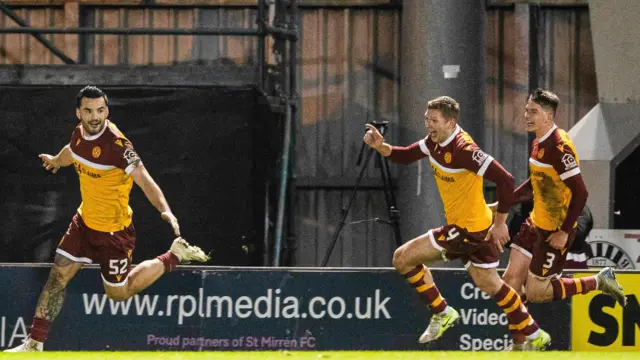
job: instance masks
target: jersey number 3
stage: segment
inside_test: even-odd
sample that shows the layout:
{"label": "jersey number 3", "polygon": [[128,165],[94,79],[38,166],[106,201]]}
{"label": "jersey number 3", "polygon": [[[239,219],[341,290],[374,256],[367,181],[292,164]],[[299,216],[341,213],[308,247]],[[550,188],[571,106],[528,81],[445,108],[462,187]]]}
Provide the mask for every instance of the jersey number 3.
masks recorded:
{"label": "jersey number 3", "polygon": [[543,268],[550,269],[552,266],[555,259],[555,254],[550,252],[547,252],[547,258],[545,263],[543,266]]}

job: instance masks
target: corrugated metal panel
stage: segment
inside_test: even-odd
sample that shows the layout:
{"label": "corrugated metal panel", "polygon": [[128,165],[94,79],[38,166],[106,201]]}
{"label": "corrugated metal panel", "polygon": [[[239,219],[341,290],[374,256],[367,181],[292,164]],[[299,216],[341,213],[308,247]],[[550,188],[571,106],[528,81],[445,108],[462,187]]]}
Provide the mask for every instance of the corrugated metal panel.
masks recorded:
{"label": "corrugated metal panel", "polygon": [[568,129],[574,125],[590,110],[598,103],[594,55],[588,9],[587,7],[572,9],[556,9],[552,8],[542,9],[539,24],[541,46],[539,84],[554,91],[560,97],[560,105],[556,117],[558,125],[563,128]]}
{"label": "corrugated metal panel", "polygon": [[[115,65],[119,64],[168,65],[189,62],[202,62],[221,59],[227,59],[239,64],[255,63],[257,42],[256,38],[235,36],[165,36],[151,35],[133,36],[111,35],[87,36],[89,44],[94,43],[86,51],[94,53],[87,54],[88,62],[97,65]],[[206,8],[135,8],[88,7],[83,9],[88,20],[93,26],[101,28],[121,27],[126,28],[191,28],[196,27],[219,28],[256,28],[257,10],[252,8],[228,8],[222,7]]]}
{"label": "corrugated metal panel", "polygon": [[[385,224],[370,222],[355,224],[349,223],[378,217],[386,218],[384,198],[382,192],[376,191],[358,192],[358,196],[350,212],[328,264],[330,266],[355,266],[363,267],[390,266],[392,254],[396,247],[391,227]],[[297,222],[296,231],[297,242],[296,247],[295,266],[320,266],[331,241],[338,228],[342,214],[342,209],[346,204],[351,193],[347,191],[315,190],[298,190],[296,197]]]}
{"label": "corrugated metal panel", "polygon": [[[539,71],[538,82],[540,86],[550,89],[559,95],[561,102],[557,116],[558,124],[565,129],[570,128],[597,103],[597,86],[595,76],[595,65],[588,8],[542,8],[537,26],[539,35],[538,42],[540,50],[538,62]],[[503,121],[505,129],[520,132],[524,130],[520,105],[514,109],[513,99],[528,92],[528,84],[515,81],[515,72],[521,70],[513,67],[516,49],[514,12],[510,9],[489,9],[487,21],[487,73],[488,77],[487,100],[487,121]]]}
{"label": "corrugated metal panel", "polygon": [[522,107],[528,93],[528,78],[519,76],[519,72],[523,70],[527,73],[528,69],[520,69],[527,66],[527,60],[521,59],[516,38],[518,32],[516,27],[520,25],[513,9],[500,8],[488,10],[485,32],[487,86],[485,90],[485,124],[486,128],[483,148],[501,162],[514,176],[518,182],[524,180],[527,176],[527,144],[528,140],[523,117]]}
{"label": "corrugated metal panel", "polygon": [[[521,145],[528,142],[524,124],[523,105],[528,93],[528,78],[520,76],[520,72],[528,70],[518,57],[520,45],[517,41],[518,31],[515,11],[511,8],[494,8],[487,11],[486,34],[486,59],[487,79],[485,117],[487,129],[486,134],[486,150],[495,155],[518,180],[522,180],[527,176],[526,151],[527,147]],[[589,21],[588,10],[585,6],[578,8],[542,8],[537,22],[539,55],[538,62],[538,80],[539,86],[548,88],[557,93],[561,101],[556,117],[558,125],[565,129],[569,129],[597,103],[597,93],[594,58]]]}
{"label": "corrugated metal panel", "polygon": [[[301,16],[301,30],[302,34],[299,70],[302,98],[302,108],[297,133],[297,164],[296,175],[310,183],[340,178],[355,185],[358,169],[355,165],[361,146],[365,122],[386,120],[391,123],[389,138],[391,142],[397,137],[399,77],[400,9],[346,9],[303,9]],[[341,218],[342,210],[351,194],[351,190],[299,189],[296,196],[297,210],[297,247],[295,264],[301,266],[320,265]],[[365,223],[345,226],[330,262],[331,266],[389,266],[395,245],[390,227],[384,224]],[[377,217],[387,218],[383,193],[379,191],[358,192],[358,198],[352,207],[347,222]],[[366,177],[379,178],[379,171],[371,161]]]}
{"label": "corrugated metal panel", "polygon": [[[230,60],[238,64],[250,64],[255,62],[257,42],[255,38],[231,36],[163,36],[85,35],[80,47],[80,59],[87,63],[97,65],[122,65],[131,64],[154,65],[166,65],[193,62],[204,62],[222,59]],[[105,28],[138,28],[142,27],[163,28],[216,27],[239,28],[256,28],[257,9],[244,7],[174,8],[94,7],[79,7],[81,26]],[[61,64],[63,63],[29,35],[23,34],[0,34],[0,64]],[[63,6],[14,7],[15,12],[34,27],[78,27],[77,23],[65,23],[65,12]],[[78,58],[77,48],[71,44],[78,40],[79,35],[45,34],[44,37],[50,40],[72,58]],[[0,27],[18,27],[13,21],[4,14],[0,14]]]}

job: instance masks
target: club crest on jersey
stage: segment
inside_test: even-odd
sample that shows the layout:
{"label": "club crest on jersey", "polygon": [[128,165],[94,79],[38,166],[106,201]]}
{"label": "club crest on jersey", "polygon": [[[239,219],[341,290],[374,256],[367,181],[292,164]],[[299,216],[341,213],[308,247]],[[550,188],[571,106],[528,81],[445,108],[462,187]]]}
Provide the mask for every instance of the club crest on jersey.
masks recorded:
{"label": "club crest on jersey", "polygon": [[446,152],[444,156],[444,160],[447,164],[451,163],[452,159],[452,154],[450,152]]}
{"label": "club crest on jersey", "polygon": [[537,158],[540,159],[544,156],[545,151],[544,149],[540,149],[537,155]]}
{"label": "club crest on jersey", "polygon": [[568,170],[577,166],[577,163],[574,157],[570,154],[565,154],[562,159],[562,163],[564,164],[565,168],[565,170]]}
{"label": "club crest on jersey", "polygon": [[94,158],[98,158],[101,154],[101,148],[97,146],[95,146],[92,150],[92,155]]}
{"label": "club crest on jersey", "polygon": [[475,150],[473,153],[472,158],[477,164],[481,166],[487,158],[489,156],[481,150]]}

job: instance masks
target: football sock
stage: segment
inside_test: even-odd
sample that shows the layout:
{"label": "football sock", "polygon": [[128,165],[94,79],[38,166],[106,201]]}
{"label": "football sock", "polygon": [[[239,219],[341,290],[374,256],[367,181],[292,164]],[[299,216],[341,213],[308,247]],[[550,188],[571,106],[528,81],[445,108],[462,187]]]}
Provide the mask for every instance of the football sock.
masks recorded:
{"label": "football sock", "polygon": [[560,300],[578,294],[585,294],[591,291],[596,290],[597,284],[596,276],[587,276],[589,277],[575,278],[555,278],[551,279],[551,283],[553,290],[553,301]]}
{"label": "football sock", "polygon": [[504,283],[494,298],[497,303],[503,310],[507,316],[509,330],[514,338],[514,342],[520,338],[516,335],[520,333],[527,337],[525,338],[532,339],[536,337],[539,327],[523,305],[516,291]]}
{"label": "football sock", "polygon": [[164,265],[165,267],[165,272],[169,272],[173,270],[177,266],[180,261],[178,257],[174,254],[168,251],[168,252],[157,257]]}
{"label": "football sock", "polygon": [[426,284],[424,279],[425,271],[423,265],[419,265],[404,275],[409,282],[416,290],[419,294],[422,300],[429,308],[433,314],[439,314],[447,309],[447,302],[441,295],[435,284]]}
{"label": "football sock", "polygon": [[30,335],[31,339],[43,343],[47,339],[50,326],[50,321],[40,318],[34,317],[32,323]]}

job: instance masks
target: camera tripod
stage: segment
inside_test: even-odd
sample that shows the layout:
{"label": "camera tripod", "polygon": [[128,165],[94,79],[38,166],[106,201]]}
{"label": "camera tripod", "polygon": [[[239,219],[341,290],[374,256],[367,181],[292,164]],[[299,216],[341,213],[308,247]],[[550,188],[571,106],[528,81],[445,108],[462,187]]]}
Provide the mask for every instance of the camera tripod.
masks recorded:
{"label": "camera tripod", "polygon": [[[347,225],[346,220],[349,211],[355,199],[358,189],[363,178],[371,158],[375,155],[383,183],[383,189],[389,218],[388,220],[376,218],[351,222],[347,224],[356,224],[368,222],[376,222],[386,224],[393,227],[395,242],[398,247],[402,245],[399,224],[399,212],[397,208],[396,202],[388,160],[373,149],[368,147],[363,141],[355,166],[361,166],[363,154],[367,149],[367,154],[359,173],[346,207],[342,208],[341,220],[322,263],[322,267],[326,267],[341,232],[345,225]],[[384,136],[389,121],[384,122],[374,122],[372,123],[380,132]]]}

